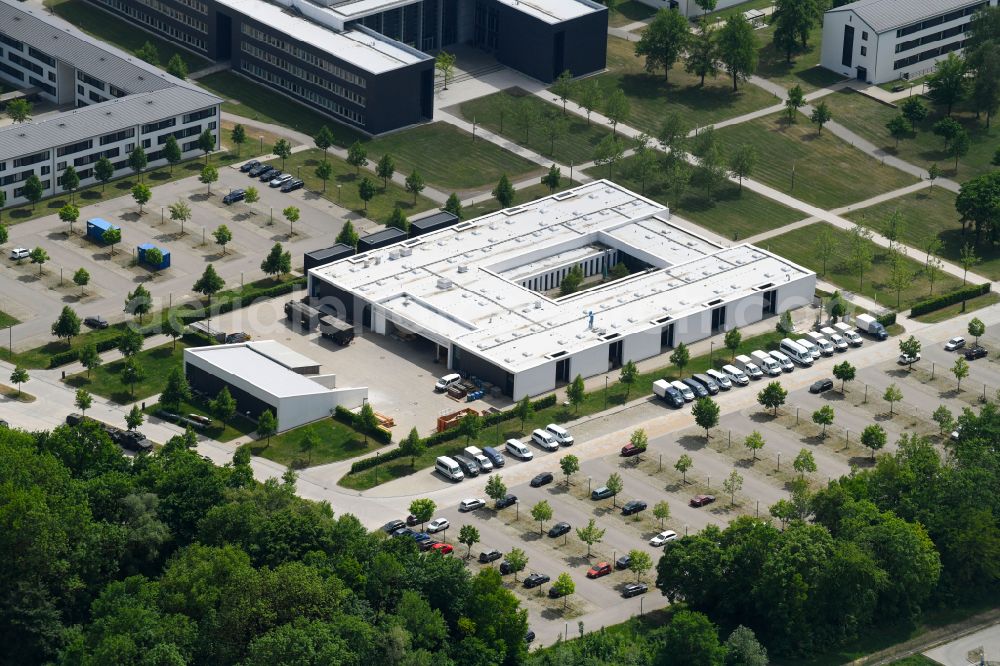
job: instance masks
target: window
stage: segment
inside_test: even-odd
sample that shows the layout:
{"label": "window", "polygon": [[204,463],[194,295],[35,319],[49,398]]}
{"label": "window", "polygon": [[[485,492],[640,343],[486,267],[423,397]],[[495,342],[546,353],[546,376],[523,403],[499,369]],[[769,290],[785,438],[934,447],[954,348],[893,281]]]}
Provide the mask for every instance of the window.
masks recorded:
{"label": "window", "polygon": [[860,51],[860,55],[862,56],[866,56],[867,54],[867,47],[865,46],[861,46]]}
{"label": "window", "polygon": [[862,41],[867,41],[868,39],[868,33],[867,31],[863,31],[862,34]]}

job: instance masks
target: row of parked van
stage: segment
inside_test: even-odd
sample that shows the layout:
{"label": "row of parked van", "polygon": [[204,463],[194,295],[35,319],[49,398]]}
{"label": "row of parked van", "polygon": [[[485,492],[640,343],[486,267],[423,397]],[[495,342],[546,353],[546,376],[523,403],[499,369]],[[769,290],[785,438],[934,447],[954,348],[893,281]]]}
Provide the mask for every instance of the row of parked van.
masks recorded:
{"label": "row of parked van", "polygon": [[669,381],[663,379],[653,382],[653,393],[675,408],[688,402],[739,386],[748,385],[752,379],[759,379],[765,376],[779,376],[794,369],[796,365],[808,368],[818,358],[847,350],[851,346],[861,346],[863,341],[856,331],[846,324],[838,323],[831,327],[826,327],[817,332],[811,332],[796,340],[789,338],[782,339],[777,350],[769,352],[757,350],[748,355],[736,356],[733,363],[725,365],[719,370],[713,368],[681,380]]}
{"label": "row of parked van", "polygon": [[[487,473],[504,466],[506,461],[503,454],[493,447],[486,446],[481,449],[474,446],[468,446],[459,454],[452,456],[441,456],[436,459],[435,470],[449,480],[460,481],[467,477],[475,477],[482,473]],[[566,429],[556,424],[550,424],[543,428],[532,431],[531,441],[544,450],[555,451],[562,447],[574,445],[574,438]],[[507,453],[523,461],[532,460],[533,454],[526,444],[516,439],[510,439],[505,442],[505,448]]]}

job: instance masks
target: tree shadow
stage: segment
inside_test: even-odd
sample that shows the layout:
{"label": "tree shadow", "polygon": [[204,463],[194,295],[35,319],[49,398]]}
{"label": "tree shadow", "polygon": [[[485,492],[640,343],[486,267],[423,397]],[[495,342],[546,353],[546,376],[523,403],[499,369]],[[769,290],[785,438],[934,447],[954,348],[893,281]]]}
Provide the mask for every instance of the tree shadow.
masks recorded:
{"label": "tree shadow", "polygon": [[686,450],[699,450],[707,447],[708,442],[706,440],[704,436],[689,435],[685,435],[678,438],[677,443]]}
{"label": "tree shadow", "polygon": [[865,468],[874,467],[876,461],[870,456],[851,456],[848,461],[852,467]]}
{"label": "tree shadow", "polygon": [[758,410],[749,416],[750,420],[756,423],[769,423],[773,422],[777,419],[771,412],[763,411]]}

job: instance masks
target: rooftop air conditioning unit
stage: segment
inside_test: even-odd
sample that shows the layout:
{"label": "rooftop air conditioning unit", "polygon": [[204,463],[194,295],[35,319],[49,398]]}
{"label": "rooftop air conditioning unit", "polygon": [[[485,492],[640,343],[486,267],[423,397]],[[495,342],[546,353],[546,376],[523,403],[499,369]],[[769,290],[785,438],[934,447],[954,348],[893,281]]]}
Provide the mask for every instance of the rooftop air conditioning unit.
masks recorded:
{"label": "rooftop air conditioning unit", "polygon": [[394,251],[390,251],[389,255],[389,259],[391,260],[395,260],[399,258],[399,252],[395,250]]}
{"label": "rooftop air conditioning unit", "polygon": [[449,289],[452,285],[451,281],[446,278],[439,278],[437,281],[437,287],[440,289]]}

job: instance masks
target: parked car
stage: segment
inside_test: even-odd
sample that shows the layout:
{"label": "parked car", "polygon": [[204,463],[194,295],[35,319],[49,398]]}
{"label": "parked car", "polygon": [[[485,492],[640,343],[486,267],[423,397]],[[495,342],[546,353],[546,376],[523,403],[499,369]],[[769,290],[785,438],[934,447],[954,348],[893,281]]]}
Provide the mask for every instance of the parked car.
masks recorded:
{"label": "parked car", "polygon": [[297,179],[292,179],[282,184],[280,190],[282,193],[286,193],[294,191],[300,189],[304,187],[304,181]]}
{"label": "parked car", "polygon": [[705,374],[712,378],[719,387],[723,390],[729,390],[732,388],[733,384],[730,378],[722,372],[713,368],[714,369],[708,369]]}
{"label": "parked car", "polygon": [[628,569],[631,559],[629,555],[624,555],[615,560],[615,569],[621,570]]}
{"label": "parked car", "polygon": [[589,569],[586,574],[588,578],[595,579],[612,573],[612,566],[607,562],[601,562],[596,564]]}
{"label": "parked car", "polygon": [[548,424],[545,429],[549,434],[553,436],[560,445],[565,446],[571,446],[574,442],[573,436],[564,428],[556,424]]}
{"label": "parked car", "polygon": [[529,644],[533,642],[534,641],[536,636],[534,631],[530,630],[526,633],[525,638],[525,642]]}
{"label": "parked car", "polygon": [[694,394],[698,398],[708,397],[709,393],[707,389],[701,383],[689,378],[685,378],[680,381],[687,386]]}
{"label": "parked car", "polygon": [[431,546],[431,551],[435,551],[443,555],[447,555],[452,553],[454,549],[451,544],[443,543],[437,543]]}
{"label": "parked car", "polygon": [[406,519],[406,525],[410,527],[417,525],[421,522],[415,515],[409,514]]}
{"label": "parked car", "polygon": [[241,189],[233,189],[223,197],[223,204],[229,205],[238,201],[244,200],[246,196],[245,190]]}
{"label": "parked car", "polygon": [[495,506],[496,509],[503,509],[513,505],[517,503],[518,499],[515,495],[511,494],[507,494],[504,498],[496,501]]}
{"label": "parked car", "polygon": [[723,366],[722,370],[734,385],[739,385],[743,386],[749,384],[749,377],[741,370],[732,365],[728,364]]}
{"label": "parked car", "polygon": [[109,325],[108,321],[98,314],[93,316],[87,316],[84,320],[84,324],[90,328],[99,329],[106,329]]}
{"label": "parked car", "polygon": [[495,468],[503,467],[505,464],[505,458],[495,447],[485,446],[482,450],[484,455],[490,460]]}
{"label": "parked car", "polygon": [[621,514],[626,516],[635,514],[645,510],[648,506],[646,502],[639,500],[632,500],[623,505]]}
{"label": "parked car", "polygon": [[397,519],[389,522],[383,526],[384,533],[391,534],[397,530],[405,527],[405,521]]}
{"label": "parked car", "polygon": [[544,485],[548,484],[552,482],[554,478],[552,473],[548,472],[544,472],[537,475],[531,480],[530,485],[532,487],[540,487]]}
{"label": "parked car", "polygon": [[987,357],[988,353],[984,347],[977,345],[967,349],[964,353],[965,360],[974,360]]}
{"label": "parked car", "polygon": [[944,345],[944,349],[948,351],[954,351],[962,348],[966,346],[966,341],[962,336],[957,336],[948,340]]}
{"label": "parked car", "polygon": [[492,550],[484,551],[480,552],[478,559],[479,563],[491,563],[497,560],[502,558],[502,554],[499,550],[491,549]]}
{"label": "parked car", "polygon": [[606,499],[612,497],[614,493],[606,486],[602,486],[591,491],[591,500],[599,500]]}
{"label": "parked car", "polygon": [[918,352],[912,356],[908,355],[910,354],[903,353],[898,356],[898,364],[903,365],[909,365],[918,361],[922,358],[919,352]]}
{"label": "parked car", "polygon": [[656,547],[662,546],[671,541],[677,540],[678,536],[676,532],[671,530],[666,530],[656,535],[649,540],[649,545]]}
{"label": "parked car", "polygon": [[820,380],[819,380],[810,385],[809,390],[810,393],[818,394],[833,389],[833,381],[829,378],[825,378]]}
{"label": "parked car", "polygon": [[423,532],[412,532],[410,536],[416,541],[419,542],[425,541],[432,540],[432,538],[429,533]]}
{"label": "parked car", "polygon": [[259,179],[260,182],[269,182],[282,175],[282,172],[272,167],[269,171],[265,171],[260,174]]}
{"label": "parked car", "polygon": [[555,451],[559,449],[559,443],[555,437],[549,431],[542,429],[535,429],[532,433],[531,437],[533,442],[543,449],[550,451]]}
{"label": "parked car", "polygon": [[482,507],[486,504],[484,500],[480,498],[468,498],[460,501],[459,512],[466,512],[473,511]]}
{"label": "parked car", "polygon": [[689,503],[691,507],[700,507],[705,506],[712,503],[716,501],[716,497],[712,495],[707,495],[699,494],[692,498]]}
{"label": "parked car", "polygon": [[568,533],[571,529],[570,524],[565,522],[558,522],[549,529],[548,534],[549,537],[554,538],[561,536]]}
{"label": "parked car", "polygon": [[240,171],[243,173],[248,173],[254,168],[260,165],[260,162],[257,160],[252,160],[240,166]]}
{"label": "parked car", "polygon": [[273,167],[269,165],[262,165],[248,172],[251,177],[259,178],[262,180],[268,180],[271,174],[276,174],[277,170]]}
{"label": "parked car", "polygon": [[513,569],[509,561],[504,560],[499,567],[499,571],[501,575],[507,575],[513,572]]}
{"label": "parked car", "polygon": [[565,595],[563,591],[559,588],[555,586],[551,586],[547,593],[548,597],[553,599],[560,598]]}
{"label": "parked car", "polygon": [[450,521],[445,518],[437,518],[428,523],[426,528],[426,532],[431,534],[445,530],[450,526]]}
{"label": "parked car", "polygon": [[550,576],[543,574],[533,572],[524,579],[523,586],[526,588],[534,588],[550,581]]}
{"label": "parked car", "polygon": [[404,537],[409,537],[417,533],[407,527],[402,527],[395,530],[390,535],[395,538]]}
{"label": "parked car", "polygon": [[629,583],[622,588],[622,596],[625,598],[631,598],[646,593],[648,590],[648,586],[643,583]]}
{"label": "parked car", "polygon": [[28,258],[30,254],[30,250],[23,248],[15,248],[11,250],[11,251],[9,256],[11,260],[18,260]]}
{"label": "parked car", "polygon": [[72,413],[67,416],[65,420],[67,425],[74,426],[78,425],[84,421],[86,417],[81,414],[77,413]]}
{"label": "parked car", "polygon": [[631,443],[629,443],[622,447],[620,454],[623,457],[629,457],[641,454],[644,449],[640,447],[638,447]]}
{"label": "parked car", "polygon": [[530,460],[534,457],[532,451],[523,443],[515,439],[510,439],[505,442],[505,447],[508,453],[522,460]]}
{"label": "parked car", "polygon": [[117,436],[114,440],[116,444],[127,450],[135,452],[147,452],[153,450],[153,443],[139,431],[119,430]]}
{"label": "parked car", "polygon": [[456,385],[461,382],[461,375],[454,373],[447,374],[438,379],[435,385],[434,390],[437,392],[443,392]]}
{"label": "parked car", "polygon": [[268,165],[264,164],[258,164],[250,169],[247,173],[251,177],[257,177],[265,171],[273,168]]}
{"label": "parked car", "polygon": [[291,174],[281,174],[269,181],[269,187],[273,188],[277,188],[294,179]]}

